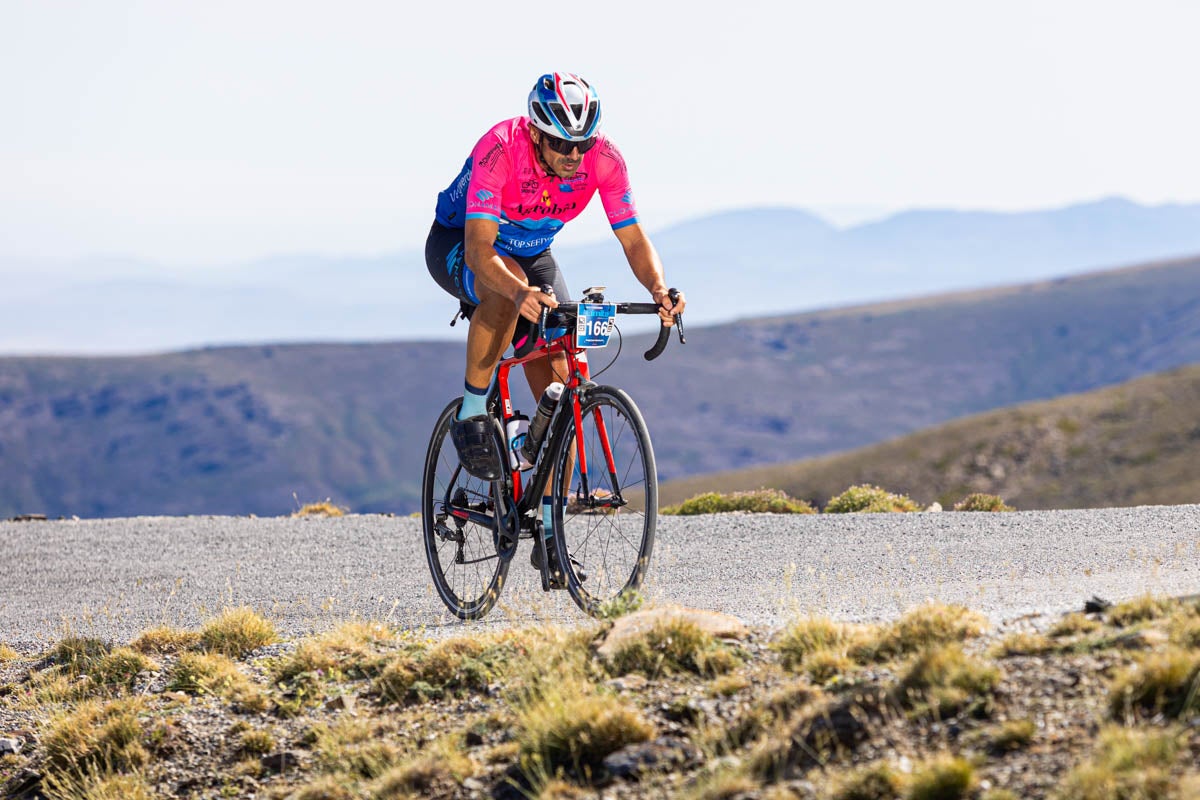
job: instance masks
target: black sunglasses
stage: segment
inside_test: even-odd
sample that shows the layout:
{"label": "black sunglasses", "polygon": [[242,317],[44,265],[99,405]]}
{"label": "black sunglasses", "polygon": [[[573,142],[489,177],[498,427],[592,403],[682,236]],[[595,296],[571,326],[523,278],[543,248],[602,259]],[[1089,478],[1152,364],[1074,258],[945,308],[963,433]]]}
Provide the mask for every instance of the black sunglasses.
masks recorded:
{"label": "black sunglasses", "polygon": [[574,148],[578,148],[580,154],[586,153],[596,144],[597,138],[594,136],[582,141],[571,141],[552,136],[543,132],[541,137],[553,151],[559,154],[565,155],[569,155]]}

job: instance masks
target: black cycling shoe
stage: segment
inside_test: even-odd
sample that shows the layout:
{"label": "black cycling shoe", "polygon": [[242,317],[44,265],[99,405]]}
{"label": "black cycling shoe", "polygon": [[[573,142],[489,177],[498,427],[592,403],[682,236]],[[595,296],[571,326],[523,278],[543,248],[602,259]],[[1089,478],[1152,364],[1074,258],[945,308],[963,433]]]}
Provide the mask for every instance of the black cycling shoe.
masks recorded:
{"label": "black cycling shoe", "polygon": [[457,452],[461,464],[471,475],[482,480],[495,481],[501,477],[503,465],[497,447],[498,436],[502,436],[497,422],[489,415],[478,415],[462,420],[454,420],[450,427],[451,438]]}
{"label": "black cycling shoe", "polygon": [[[545,546],[549,559],[553,588],[565,588],[565,576],[558,564],[557,551],[554,544],[554,540],[550,538],[545,541]],[[572,568],[580,583],[586,581],[587,575],[582,566],[575,558],[570,557]],[[540,550],[535,541],[530,554],[530,563],[536,569],[541,570]]]}

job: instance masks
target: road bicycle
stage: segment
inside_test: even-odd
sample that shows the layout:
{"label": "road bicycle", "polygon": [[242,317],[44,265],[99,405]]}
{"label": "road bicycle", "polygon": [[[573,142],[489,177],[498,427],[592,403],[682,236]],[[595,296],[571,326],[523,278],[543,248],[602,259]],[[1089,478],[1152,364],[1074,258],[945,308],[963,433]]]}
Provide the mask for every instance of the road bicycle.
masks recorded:
{"label": "road bicycle", "polygon": [[[590,287],[580,303],[560,303],[553,312],[545,308],[538,323],[512,356],[501,360],[487,402],[488,413],[496,420],[497,451],[509,458],[499,480],[489,482],[472,476],[461,466],[449,433],[462,399],[453,399],[439,415],[427,450],[422,485],[422,515],[425,550],[436,590],[449,610],[464,621],[484,617],[497,602],[520,540],[527,539],[538,551],[542,590],[566,589],[580,609],[594,616],[639,590],[646,574],[656,532],[658,483],[654,456],[645,421],[633,400],[623,390],[591,381],[587,352],[607,345],[618,315],[659,313],[656,303],[606,303],[602,287]],[[510,443],[508,433],[524,417],[513,409],[508,373],[517,365],[558,353],[566,355],[567,374],[559,377],[564,387],[541,440],[524,449],[526,460],[520,460],[520,437]],[[549,480],[554,535],[546,539],[541,516],[542,496]],[[654,347],[643,355],[648,361],[658,357],[667,345],[671,328],[663,324]],[[681,342],[685,342],[680,314],[674,321]],[[679,294],[671,289],[673,303]]]}

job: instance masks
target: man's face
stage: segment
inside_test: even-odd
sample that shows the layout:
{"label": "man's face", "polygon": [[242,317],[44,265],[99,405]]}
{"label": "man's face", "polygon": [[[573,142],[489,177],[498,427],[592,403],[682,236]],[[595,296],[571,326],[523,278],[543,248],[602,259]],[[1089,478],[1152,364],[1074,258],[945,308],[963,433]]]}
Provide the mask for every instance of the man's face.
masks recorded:
{"label": "man's face", "polygon": [[560,154],[550,147],[546,140],[546,135],[539,131],[533,132],[537,138],[536,143],[540,153],[546,164],[557,177],[568,180],[574,177],[583,159],[583,155],[576,146],[567,154]]}

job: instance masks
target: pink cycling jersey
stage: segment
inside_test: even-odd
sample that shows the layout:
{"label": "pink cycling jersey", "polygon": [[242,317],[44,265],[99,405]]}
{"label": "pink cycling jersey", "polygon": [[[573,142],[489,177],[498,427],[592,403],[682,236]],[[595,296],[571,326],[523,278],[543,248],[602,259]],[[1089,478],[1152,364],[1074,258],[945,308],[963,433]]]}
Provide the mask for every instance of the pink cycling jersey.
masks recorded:
{"label": "pink cycling jersey", "polygon": [[601,133],[595,145],[582,156],[582,162],[574,177],[568,180],[546,173],[530,137],[528,117],[517,117],[497,124],[480,139],[458,176],[438,197],[436,220],[444,226],[462,228],[469,219],[492,219],[500,224],[495,247],[512,255],[529,256],[545,251],[564,224],[579,215],[597,190],[613,230],[638,222],[637,214],[624,159],[614,143]]}

